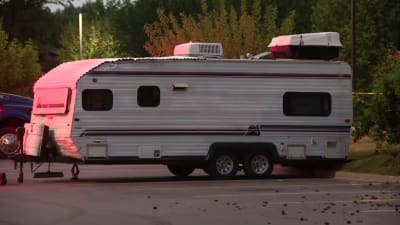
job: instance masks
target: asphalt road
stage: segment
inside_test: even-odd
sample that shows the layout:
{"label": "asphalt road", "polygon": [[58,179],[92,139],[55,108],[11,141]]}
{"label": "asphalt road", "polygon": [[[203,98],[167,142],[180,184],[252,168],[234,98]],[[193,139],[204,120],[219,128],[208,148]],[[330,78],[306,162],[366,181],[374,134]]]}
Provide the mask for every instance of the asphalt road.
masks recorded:
{"label": "asphalt road", "polygon": [[[400,225],[400,184],[363,183],[325,178],[312,178],[295,170],[285,170],[278,167],[271,178],[262,180],[253,180],[240,177],[234,180],[210,180],[201,170],[195,171],[194,176],[186,180],[176,180],[164,166],[146,166],[141,165],[127,166],[80,166],[80,180],[71,182],[70,166],[56,165],[54,170],[64,172],[65,178],[33,179],[28,165],[25,166],[24,184],[17,184],[18,171],[14,171],[12,162],[2,161],[0,165],[0,171],[6,172],[9,184],[0,187],[0,225],[65,225],[69,224],[102,225],[118,225],[129,224],[145,225],[149,224],[160,225],[168,224],[185,225],[197,224],[201,225],[224,224],[234,225],[283,224],[287,225],[310,224],[330,225],[353,224],[371,224]],[[47,171],[46,167],[40,169],[40,171]]]}

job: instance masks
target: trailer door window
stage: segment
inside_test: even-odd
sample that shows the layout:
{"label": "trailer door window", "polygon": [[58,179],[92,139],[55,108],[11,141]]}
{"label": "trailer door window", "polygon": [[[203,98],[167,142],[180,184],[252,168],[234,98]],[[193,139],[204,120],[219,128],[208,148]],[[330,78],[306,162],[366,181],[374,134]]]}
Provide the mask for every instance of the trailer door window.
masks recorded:
{"label": "trailer door window", "polygon": [[83,91],[82,96],[82,106],[84,110],[91,111],[107,111],[112,109],[113,105],[113,94],[111,90],[105,89],[88,89]]}
{"label": "trailer door window", "polygon": [[283,111],[286,116],[329,116],[331,112],[331,97],[329,93],[307,92],[286,92],[283,97]]}
{"label": "trailer door window", "polygon": [[139,106],[144,107],[155,107],[159,106],[160,102],[160,91],[159,87],[155,86],[141,86],[138,88],[137,95],[137,101]]}

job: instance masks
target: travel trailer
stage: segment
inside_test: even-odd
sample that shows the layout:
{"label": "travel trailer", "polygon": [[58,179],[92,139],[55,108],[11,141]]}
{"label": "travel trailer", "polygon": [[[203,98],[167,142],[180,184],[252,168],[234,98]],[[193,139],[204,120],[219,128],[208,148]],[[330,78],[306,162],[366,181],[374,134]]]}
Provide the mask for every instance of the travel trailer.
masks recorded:
{"label": "travel trailer", "polygon": [[[247,177],[264,178],[271,174],[274,164],[291,165],[306,165],[316,167],[345,161],[348,156],[350,130],[352,122],[352,87],[350,66],[344,62],[322,59],[280,59],[266,60],[244,59],[220,59],[214,55],[222,51],[221,46],[209,48],[213,58],[207,58],[207,43],[188,43],[176,56],[163,57],[115,59],[90,59],[64,63],[44,75],[35,83],[32,115],[30,123],[25,124],[23,151],[25,155],[38,160],[49,159],[54,162],[64,162],[94,164],[165,164],[172,173],[179,177],[188,176],[195,168],[201,168],[215,178],[233,178],[239,169],[243,169]],[[202,46],[203,56],[191,57],[194,47],[189,44]],[[272,47],[279,48],[279,42]]]}

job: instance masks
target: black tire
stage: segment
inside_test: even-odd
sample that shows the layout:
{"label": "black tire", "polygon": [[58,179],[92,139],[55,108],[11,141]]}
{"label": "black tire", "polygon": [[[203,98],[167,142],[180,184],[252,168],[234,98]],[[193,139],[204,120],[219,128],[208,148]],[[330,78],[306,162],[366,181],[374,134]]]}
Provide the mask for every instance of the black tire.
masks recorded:
{"label": "black tire", "polygon": [[208,169],[209,173],[213,178],[218,179],[229,179],[234,178],[238,170],[238,159],[237,155],[231,152],[216,152],[211,159],[209,163]]}
{"label": "black tire", "polygon": [[16,127],[12,126],[6,126],[8,127],[1,128],[0,131],[0,154],[4,156],[9,157],[15,156],[19,154],[20,148],[21,143],[16,132]]}
{"label": "black tire", "polygon": [[247,177],[254,178],[265,178],[270,176],[273,170],[273,160],[271,156],[267,153],[263,152],[253,152],[248,154],[245,158],[244,163],[244,171]]}
{"label": "black tire", "polygon": [[175,165],[167,165],[169,171],[177,177],[180,178],[184,178],[189,176],[195,169],[195,168],[189,166]]}

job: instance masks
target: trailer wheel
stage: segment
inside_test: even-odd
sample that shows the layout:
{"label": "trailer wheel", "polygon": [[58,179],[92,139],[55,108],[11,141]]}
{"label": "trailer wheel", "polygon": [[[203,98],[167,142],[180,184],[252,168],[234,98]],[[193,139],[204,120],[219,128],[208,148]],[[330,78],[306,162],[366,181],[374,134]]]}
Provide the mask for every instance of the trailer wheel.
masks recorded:
{"label": "trailer wheel", "polygon": [[268,154],[264,152],[252,152],[245,157],[244,164],[244,169],[246,176],[250,177],[251,178],[265,178],[271,175],[273,168],[273,162],[272,157]]}
{"label": "trailer wheel", "polygon": [[175,165],[167,165],[169,171],[177,177],[180,178],[184,178],[190,175],[195,169],[195,168],[187,166]]}
{"label": "trailer wheel", "polygon": [[0,152],[5,156],[14,156],[18,154],[19,154],[20,142],[17,135],[15,128],[17,127],[9,126],[1,129],[0,130]]}
{"label": "trailer wheel", "polygon": [[235,177],[236,174],[238,169],[238,159],[236,155],[236,154],[228,152],[216,152],[210,161],[208,169],[209,172],[212,177],[218,179],[229,179]]}

